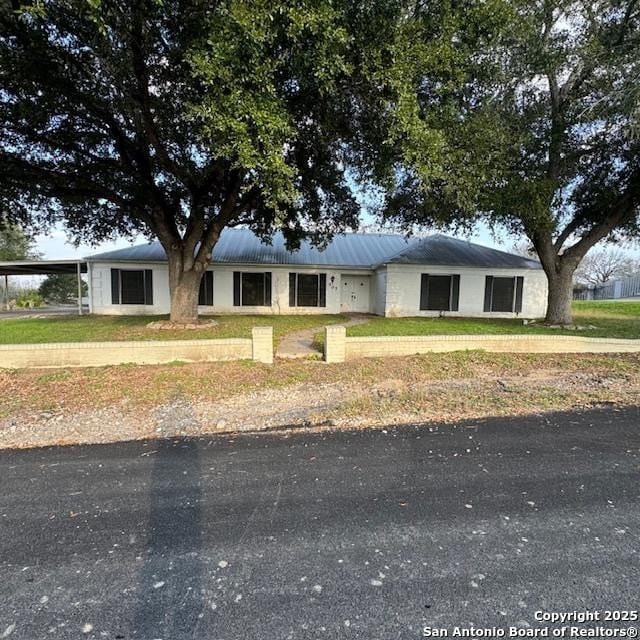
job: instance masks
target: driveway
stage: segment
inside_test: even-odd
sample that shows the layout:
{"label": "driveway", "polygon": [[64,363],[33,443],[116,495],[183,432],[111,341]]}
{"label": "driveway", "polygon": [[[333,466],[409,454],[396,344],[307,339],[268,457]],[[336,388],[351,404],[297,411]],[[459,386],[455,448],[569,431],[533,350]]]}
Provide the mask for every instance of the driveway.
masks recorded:
{"label": "driveway", "polygon": [[[0,320],[6,320],[27,319],[31,318],[40,319],[63,316],[78,316],[78,309],[77,305],[67,305],[65,306],[48,306],[37,308],[25,308],[15,309],[7,311],[4,307],[0,308]],[[89,308],[85,305],[83,308],[83,314],[89,314]]]}
{"label": "driveway", "polygon": [[[423,626],[545,626],[534,620],[535,610],[554,612],[638,609],[640,530],[640,408],[482,421],[451,426],[314,434],[251,436],[0,452],[0,638],[218,639],[421,638]],[[577,626],[626,627],[630,624],[602,622]]]}

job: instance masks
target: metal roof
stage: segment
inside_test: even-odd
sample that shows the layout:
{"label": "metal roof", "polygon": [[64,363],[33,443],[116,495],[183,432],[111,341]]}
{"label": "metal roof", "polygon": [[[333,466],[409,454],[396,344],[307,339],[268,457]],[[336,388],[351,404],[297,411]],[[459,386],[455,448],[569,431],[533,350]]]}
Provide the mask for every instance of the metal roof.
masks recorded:
{"label": "metal roof", "polygon": [[52,260],[8,261],[0,262],[0,276],[29,275],[42,275],[66,273],[76,274],[79,265],[82,273],[87,273],[86,260],[70,259],[68,260]]}
{"label": "metal roof", "polygon": [[437,234],[421,239],[384,262],[388,264],[415,264],[496,268],[541,269],[541,265],[538,261],[447,236]]}
{"label": "metal roof", "polygon": [[[225,229],[213,250],[212,263],[289,265],[338,266],[369,269],[410,246],[416,240],[397,235],[371,234],[348,234],[336,235],[324,250],[312,246],[308,241],[302,243],[298,251],[288,251],[281,233],[274,234],[271,244],[266,244],[249,229]],[[130,261],[155,262],[166,261],[166,253],[158,241],[152,243],[90,256],[87,260],[104,262],[117,261]]]}
{"label": "metal roof", "polygon": [[[266,244],[249,229],[225,229],[213,251],[212,262],[234,264],[298,265],[333,266],[370,269],[383,264],[425,264],[498,268],[504,267],[521,268],[540,268],[539,262],[445,236],[436,235],[421,239],[388,234],[352,233],[336,235],[324,250],[319,249],[304,241],[298,251],[288,251],[281,233],[274,234],[271,244]],[[158,241],[99,254],[88,257],[87,261],[108,262],[166,262],[166,253]]]}

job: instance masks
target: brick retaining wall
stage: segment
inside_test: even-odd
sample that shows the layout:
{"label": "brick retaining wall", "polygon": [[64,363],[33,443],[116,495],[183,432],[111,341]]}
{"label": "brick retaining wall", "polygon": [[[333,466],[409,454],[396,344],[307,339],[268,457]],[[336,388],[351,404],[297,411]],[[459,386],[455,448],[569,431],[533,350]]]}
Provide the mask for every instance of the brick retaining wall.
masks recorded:
{"label": "brick retaining wall", "polygon": [[341,362],[348,359],[367,357],[402,356],[433,352],[448,352],[464,350],[483,350],[491,352],[532,353],[595,353],[640,352],[640,340],[636,340],[558,335],[459,335],[346,337],[346,328],[334,325],[325,329],[325,361],[330,362]]}
{"label": "brick retaining wall", "polygon": [[272,327],[253,327],[251,339],[176,340],[156,341],[96,342],[33,344],[0,345],[0,368],[41,368],[95,366],[115,365],[128,363],[141,364],[161,364],[174,361],[199,362],[250,359],[267,363],[273,362],[273,336]]}

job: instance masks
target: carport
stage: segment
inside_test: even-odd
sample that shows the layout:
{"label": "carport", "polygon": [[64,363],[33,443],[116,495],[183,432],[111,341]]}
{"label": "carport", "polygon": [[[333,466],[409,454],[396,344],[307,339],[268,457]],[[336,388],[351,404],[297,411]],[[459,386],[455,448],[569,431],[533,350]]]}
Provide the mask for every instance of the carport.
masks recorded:
{"label": "carport", "polygon": [[10,276],[27,275],[75,274],[77,278],[78,296],[78,314],[82,316],[82,282],[81,275],[87,272],[87,264],[85,260],[70,259],[68,260],[44,260],[22,261],[10,261],[0,262],[0,274],[4,279],[4,306],[8,311],[9,305],[9,289],[8,285]]}

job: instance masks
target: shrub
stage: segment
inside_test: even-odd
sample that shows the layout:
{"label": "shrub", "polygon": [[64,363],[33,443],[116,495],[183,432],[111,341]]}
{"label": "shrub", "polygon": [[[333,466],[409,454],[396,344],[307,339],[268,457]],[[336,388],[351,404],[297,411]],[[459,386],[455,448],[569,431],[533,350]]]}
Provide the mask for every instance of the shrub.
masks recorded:
{"label": "shrub", "polygon": [[37,308],[42,307],[45,303],[44,299],[40,294],[35,291],[31,291],[21,294],[16,300],[14,305],[18,308]]}

